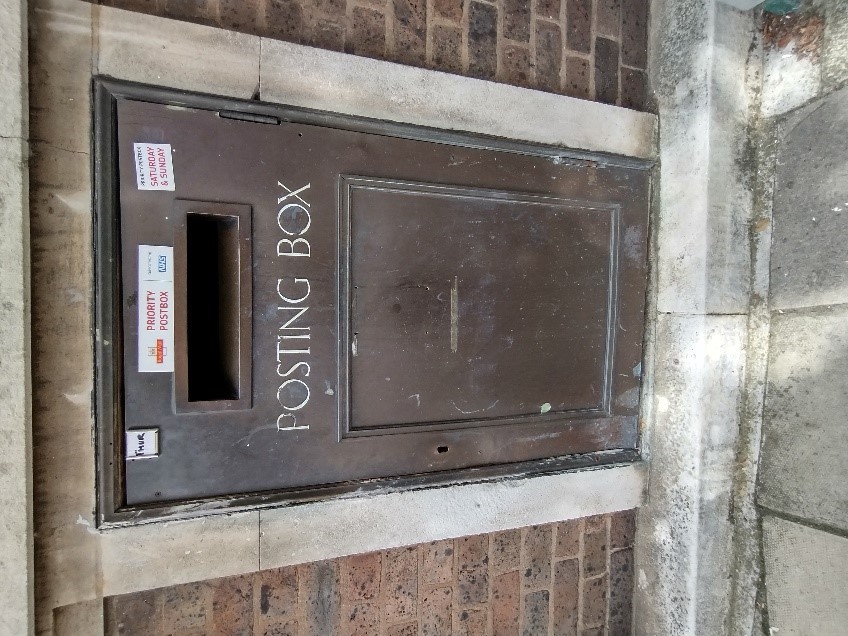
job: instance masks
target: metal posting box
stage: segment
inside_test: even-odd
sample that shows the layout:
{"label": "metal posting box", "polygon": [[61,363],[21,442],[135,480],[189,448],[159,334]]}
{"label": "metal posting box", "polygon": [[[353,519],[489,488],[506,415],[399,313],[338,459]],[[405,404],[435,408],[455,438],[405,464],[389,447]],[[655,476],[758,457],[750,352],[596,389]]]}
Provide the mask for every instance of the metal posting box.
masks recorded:
{"label": "metal posting box", "polygon": [[414,481],[532,471],[636,457],[646,271],[649,164],[251,102],[211,97],[100,79],[96,81],[96,149],[97,392],[102,521],[177,511],[184,502],[213,499],[228,505],[280,498],[304,499],[398,478]]}

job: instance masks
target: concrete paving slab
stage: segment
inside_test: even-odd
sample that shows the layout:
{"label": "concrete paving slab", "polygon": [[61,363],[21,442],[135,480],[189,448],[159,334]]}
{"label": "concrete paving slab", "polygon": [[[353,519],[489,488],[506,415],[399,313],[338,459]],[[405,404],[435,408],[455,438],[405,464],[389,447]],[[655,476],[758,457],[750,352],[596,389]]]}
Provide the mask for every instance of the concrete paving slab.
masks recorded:
{"label": "concrete paving slab", "polygon": [[845,371],[848,367],[848,307],[810,313],[777,314],[773,316],[758,495],[759,503],[771,509],[825,523],[848,530],[848,464],[845,460],[845,450],[848,446],[848,427],[845,422],[848,411]]}
{"label": "concrete paving slab", "polygon": [[32,610],[32,524],[30,410],[29,249],[26,143],[19,138],[0,139],[0,254],[2,258],[0,269],[0,341],[3,351],[0,361],[0,484],[0,508],[3,512],[0,528],[0,577],[5,591],[0,611],[0,634],[26,634]]}
{"label": "concrete paving slab", "polygon": [[31,137],[36,140],[45,141],[65,150],[77,152],[89,152],[91,145],[91,113],[90,106],[92,55],[91,4],[72,0],[35,0],[30,4],[29,19],[29,37],[33,44],[30,58],[31,106],[30,117]]}
{"label": "concrete paving slab", "polygon": [[748,224],[753,206],[745,163],[745,142],[752,103],[747,84],[749,65],[759,62],[749,51],[755,22],[747,15],[709,0],[683,3],[655,2],[652,8],[654,37],[653,74],[661,118],[659,200],[657,244],[657,309],[661,312],[692,313],[743,313],[747,308],[749,297],[749,263]]}
{"label": "concrete paving slab", "polygon": [[763,521],[763,535],[766,584],[770,633],[776,636],[844,636],[848,622],[848,583],[844,574],[848,568],[848,539],[771,516],[766,516]]}
{"label": "concrete paving slab", "polygon": [[668,634],[677,636],[714,633],[710,627],[727,615],[732,526],[729,516],[746,345],[747,323],[746,316],[684,316],[661,314],[657,320],[655,350],[653,402],[654,422],[651,440],[651,467],[649,498],[640,512],[637,525],[636,602],[641,634]]}
{"label": "concrete paving slab", "polygon": [[3,98],[0,102],[0,137],[9,137],[26,138],[28,125],[27,110],[27,83],[26,3],[21,0],[0,0],[0,67],[0,86],[3,92]]}
{"label": "concrete paving slab", "polygon": [[656,117],[652,114],[501,84],[303,46],[275,40],[262,39],[261,94],[263,100],[341,113],[475,133],[558,146],[644,158],[653,158]]}
{"label": "concrete paving slab", "polygon": [[53,621],[53,636],[104,636],[104,613],[103,602],[100,598],[55,609]]}
{"label": "concrete paving slab", "polygon": [[842,85],[848,77],[848,4],[840,0],[815,0],[814,2],[824,14],[825,22],[825,30],[823,36],[821,64],[821,70],[822,80],[825,90],[831,90]]}
{"label": "concrete paving slab", "polygon": [[230,515],[218,515],[181,521],[151,524],[101,531],[102,565],[102,595],[108,596],[255,571],[259,570],[259,512],[254,511]]}
{"label": "concrete paving slab", "polygon": [[808,105],[789,116],[780,127],[781,139],[777,156],[773,216],[774,222],[771,264],[771,306],[782,309],[848,302],[848,204],[848,86]]}
{"label": "concrete paving slab", "polygon": [[[213,94],[245,98],[250,98],[259,87],[259,69],[260,37],[108,7],[95,7],[94,19],[97,36],[97,73],[139,82]],[[203,51],[214,51],[214,55],[205,55]]]}
{"label": "concrete paving slab", "polygon": [[460,484],[446,487],[370,495],[362,494],[303,505],[261,511],[261,561],[263,569],[267,569],[450,538],[486,533],[525,526],[542,524],[635,508],[642,504],[645,481],[645,465],[638,464],[476,484]]}

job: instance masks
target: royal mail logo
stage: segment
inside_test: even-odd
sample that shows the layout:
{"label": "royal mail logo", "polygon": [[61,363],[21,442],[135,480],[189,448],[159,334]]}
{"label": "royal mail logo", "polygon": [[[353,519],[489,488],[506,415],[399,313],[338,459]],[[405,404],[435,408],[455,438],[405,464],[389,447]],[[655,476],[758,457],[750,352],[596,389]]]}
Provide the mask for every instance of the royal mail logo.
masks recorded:
{"label": "royal mail logo", "polygon": [[168,351],[166,347],[163,339],[157,339],[154,347],[148,347],[148,357],[156,358],[155,359],[156,364],[163,364]]}

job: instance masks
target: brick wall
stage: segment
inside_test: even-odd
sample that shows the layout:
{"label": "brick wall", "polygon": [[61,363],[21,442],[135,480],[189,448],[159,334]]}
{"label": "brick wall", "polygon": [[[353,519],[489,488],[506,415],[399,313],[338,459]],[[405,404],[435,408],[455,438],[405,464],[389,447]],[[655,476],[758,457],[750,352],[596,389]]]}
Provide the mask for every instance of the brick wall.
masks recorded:
{"label": "brick wall", "polygon": [[646,108],[646,77],[648,0],[166,0],[101,0],[102,4],[161,15],[314,46],[492,80],[642,110]]}
{"label": "brick wall", "polygon": [[[631,512],[440,542],[106,598],[106,634],[154,636],[199,634],[323,636],[527,635],[623,636],[630,634],[634,517]],[[104,4],[381,59],[524,86],[644,110],[646,96],[647,0],[318,0],[100,0]]]}
{"label": "brick wall", "polygon": [[131,594],[106,598],[107,635],[182,636],[201,634],[235,636],[355,636],[519,636],[627,636],[630,632],[635,514],[628,512],[438,542]]}

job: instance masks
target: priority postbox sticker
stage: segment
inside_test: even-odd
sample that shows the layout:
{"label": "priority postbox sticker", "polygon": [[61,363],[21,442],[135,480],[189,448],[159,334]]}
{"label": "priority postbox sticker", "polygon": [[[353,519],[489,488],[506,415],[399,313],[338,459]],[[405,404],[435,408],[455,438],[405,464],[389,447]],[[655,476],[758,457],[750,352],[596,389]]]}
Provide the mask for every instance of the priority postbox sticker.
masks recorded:
{"label": "priority postbox sticker", "polygon": [[133,143],[138,190],[151,190],[174,191],[175,189],[171,144]]}
{"label": "priority postbox sticker", "polygon": [[138,372],[174,372],[174,363],[173,298],[174,294],[173,271],[173,248],[168,246],[139,245],[138,328]]}

